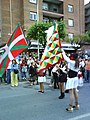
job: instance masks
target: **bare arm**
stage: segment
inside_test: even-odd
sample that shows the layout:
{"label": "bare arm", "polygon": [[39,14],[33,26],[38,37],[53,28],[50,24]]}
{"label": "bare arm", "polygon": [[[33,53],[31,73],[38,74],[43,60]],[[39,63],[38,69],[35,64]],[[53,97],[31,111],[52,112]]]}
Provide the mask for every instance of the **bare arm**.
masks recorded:
{"label": "bare arm", "polygon": [[69,63],[75,64],[74,63],[76,62],[72,60],[69,59],[71,58],[67,57],[66,52],[65,54],[64,50],[62,50],[63,58]]}

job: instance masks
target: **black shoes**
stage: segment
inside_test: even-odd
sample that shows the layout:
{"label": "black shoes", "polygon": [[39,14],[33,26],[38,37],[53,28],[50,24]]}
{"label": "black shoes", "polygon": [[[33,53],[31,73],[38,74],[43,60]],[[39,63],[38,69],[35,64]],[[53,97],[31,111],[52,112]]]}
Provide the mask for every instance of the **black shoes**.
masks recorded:
{"label": "black shoes", "polygon": [[37,92],[44,93],[44,91],[43,91],[39,91]]}
{"label": "black shoes", "polygon": [[62,95],[57,98],[62,99],[65,97],[65,94],[63,93],[60,94]]}

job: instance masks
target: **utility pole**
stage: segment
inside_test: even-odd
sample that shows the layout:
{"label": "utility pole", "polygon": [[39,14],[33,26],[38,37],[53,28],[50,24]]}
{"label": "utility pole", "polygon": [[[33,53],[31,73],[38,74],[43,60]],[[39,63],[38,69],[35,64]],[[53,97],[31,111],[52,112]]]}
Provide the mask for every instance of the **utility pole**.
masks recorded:
{"label": "utility pole", "polygon": [[9,34],[12,34],[12,1],[10,0],[10,20],[11,32],[10,30],[11,33]]}
{"label": "utility pole", "polygon": [[[37,0],[37,24],[38,26],[39,18],[39,0]],[[39,59],[39,39],[37,40],[38,42],[38,61]],[[39,31],[37,34],[39,35]]]}

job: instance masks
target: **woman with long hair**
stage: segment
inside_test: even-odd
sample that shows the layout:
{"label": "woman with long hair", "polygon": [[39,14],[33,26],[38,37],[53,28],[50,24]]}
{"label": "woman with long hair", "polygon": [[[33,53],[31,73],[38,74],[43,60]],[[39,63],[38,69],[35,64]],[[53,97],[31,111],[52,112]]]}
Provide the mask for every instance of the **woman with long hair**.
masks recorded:
{"label": "woman with long hair", "polygon": [[[78,101],[78,94],[76,90],[78,85],[78,76],[79,64],[78,55],[77,54],[73,55],[73,60],[70,60],[69,56],[68,58],[67,56],[63,50],[62,49],[62,53],[65,60],[67,61],[68,65],[68,74],[66,86],[66,90],[69,90],[70,97],[70,101],[69,106],[70,107],[66,108],[66,111],[71,112],[73,112],[74,109],[79,109],[80,107]],[[74,98],[75,100],[75,105],[74,102]]]}

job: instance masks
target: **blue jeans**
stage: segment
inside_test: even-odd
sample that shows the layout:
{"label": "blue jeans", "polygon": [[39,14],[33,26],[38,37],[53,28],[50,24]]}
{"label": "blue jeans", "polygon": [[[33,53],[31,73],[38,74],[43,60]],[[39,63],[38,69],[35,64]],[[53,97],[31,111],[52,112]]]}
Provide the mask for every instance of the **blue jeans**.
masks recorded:
{"label": "blue jeans", "polygon": [[7,69],[6,74],[6,81],[8,84],[11,83],[11,73],[10,69]]}
{"label": "blue jeans", "polygon": [[90,79],[90,70],[85,70],[85,81],[88,81],[89,83]]}

